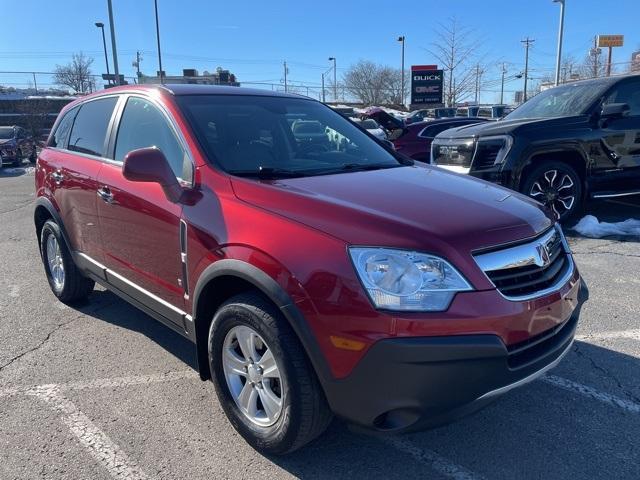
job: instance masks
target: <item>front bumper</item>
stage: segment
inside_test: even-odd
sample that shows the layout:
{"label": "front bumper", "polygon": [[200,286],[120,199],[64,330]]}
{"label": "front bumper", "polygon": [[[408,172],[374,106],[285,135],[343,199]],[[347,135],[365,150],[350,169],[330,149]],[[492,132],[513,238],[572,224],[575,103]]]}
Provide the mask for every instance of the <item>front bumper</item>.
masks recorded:
{"label": "front bumper", "polygon": [[464,335],[386,339],[375,343],[349,376],[324,385],[329,403],[336,414],[360,426],[380,431],[398,432],[416,430],[440,425],[477,410],[508,391],[534,380],[556,365],[569,350],[572,344],[581,307],[588,297],[586,285],[582,282],[579,293],[577,306],[569,318],[554,328],[517,344],[508,346],[496,335]]}

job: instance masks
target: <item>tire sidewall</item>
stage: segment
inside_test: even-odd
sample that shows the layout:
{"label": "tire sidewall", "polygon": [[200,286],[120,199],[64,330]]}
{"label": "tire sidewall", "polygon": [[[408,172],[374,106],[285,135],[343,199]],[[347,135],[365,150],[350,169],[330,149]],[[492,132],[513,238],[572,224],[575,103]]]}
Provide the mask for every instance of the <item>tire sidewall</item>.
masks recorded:
{"label": "tire sidewall", "polygon": [[[63,296],[67,287],[67,273],[71,271],[72,265],[70,264],[71,260],[69,257],[68,252],[59,228],[57,224],[50,220],[44,223],[41,233],[40,245],[41,249],[41,255],[44,266],[47,279],[51,289],[55,295],[59,298]],[[52,234],[58,243],[62,257],[65,274],[65,278],[61,288],[58,287],[53,280],[49,265],[46,244],[47,244],[47,240]]]}
{"label": "tire sidewall", "polygon": [[538,200],[534,197],[530,196],[530,192],[534,182],[546,171],[555,169],[564,172],[570,176],[576,187],[576,200],[572,209],[559,220],[565,222],[572,220],[582,211],[584,204],[584,193],[581,179],[573,167],[563,162],[555,161],[551,162],[545,162],[531,171],[523,183],[522,193],[533,200]]}
{"label": "tire sidewall", "polygon": [[[296,434],[294,426],[301,414],[299,404],[296,400],[299,388],[293,373],[294,369],[281,346],[276,331],[266,325],[256,314],[252,307],[240,304],[231,304],[221,307],[215,315],[209,330],[208,347],[211,375],[221,406],[234,427],[254,448],[271,453],[277,453],[285,451],[294,443]],[[235,326],[247,326],[253,329],[263,338],[276,359],[283,381],[283,411],[274,425],[263,427],[252,423],[239,409],[229,391],[221,361],[224,341],[228,332]]]}

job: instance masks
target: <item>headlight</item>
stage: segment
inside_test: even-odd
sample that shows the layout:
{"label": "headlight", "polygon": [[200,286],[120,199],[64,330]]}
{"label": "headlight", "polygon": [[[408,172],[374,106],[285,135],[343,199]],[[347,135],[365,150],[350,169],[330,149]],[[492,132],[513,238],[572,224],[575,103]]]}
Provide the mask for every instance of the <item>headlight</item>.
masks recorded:
{"label": "headlight", "polygon": [[500,136],[479,137],[473,163],[475,169],[492,167],[503,163],[513,144],[513,138],[508,135],[498,135]]}
{"label": "headlight", "polygon": [[453,266],[446,261],[436,256],[414,252],[382,248],[363,248],[355,247],[348,249],[358,275],[376,308],[403,311],[443,311],[447,310],[456,292],[472,290],[471,286]]}

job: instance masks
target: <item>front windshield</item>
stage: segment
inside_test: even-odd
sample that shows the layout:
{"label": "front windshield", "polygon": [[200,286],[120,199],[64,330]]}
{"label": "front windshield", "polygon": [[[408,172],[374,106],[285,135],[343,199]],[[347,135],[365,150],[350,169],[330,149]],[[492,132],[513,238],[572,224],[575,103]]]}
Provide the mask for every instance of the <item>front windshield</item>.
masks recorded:
{"label": "front windshield", "polygon": [[275,177],[316,175],[402,166],[394,156],[338,113],[318,102],[302,99],[267,96],[216,95],[177,96],[178,101],[211,159],[228,173],[243,176],[264,176]]}
{"label": "front windshield", "polygon": [[4,140],[13,138],[14,134],[14,129],[11,127],[0,127],[0,139]]}
{"label": "front windshield", "polygon": [[577,83],[549,89],[540,93],[523,104],[504,118],[508,120],[531,118],[546,118],[583,115],[591,104],[600,96],[603,94],[603,88],[596,86],[592,83]]}

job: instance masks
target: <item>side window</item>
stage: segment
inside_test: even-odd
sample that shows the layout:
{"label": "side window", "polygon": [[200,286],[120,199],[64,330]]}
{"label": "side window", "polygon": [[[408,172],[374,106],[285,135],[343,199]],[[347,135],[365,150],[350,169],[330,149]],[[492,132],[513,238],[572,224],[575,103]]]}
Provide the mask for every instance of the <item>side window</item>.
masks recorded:
{"label": "side window", "polygon": [[[187,154],[176,137],[165,116],[150,102],[140,97],[129,97],[121,118],[115,146],[115,160],[123,161],[126,154],[133,150],[149,147],[156,147],[161,150],[167,159],[176,177],[190,182],[192,178],[192,164]],[[212,135],[217,136],[214,123]]]}
{"label": "side window", "polygon": [[604,102],[604,104],[619,103],[625,103],[629,105],[630,109],[630,116],[640,116],[640,81],[627,81],[617,86],[611,93]]}
{"label": "side window", "polygon": [[104,156],[104,145],[108,127],[117,99],[115,96],[101,99],[90,101],[81,105],[74,121],[68,145],[68,150],[99,156]]}
{"label": "side window", "polygon": [[64,114],[57,127],[50,139],[48,146],[53,147],[62,148],[66,148],[66,144],[73,122],[78,111],[78,107],[75,107]]}

